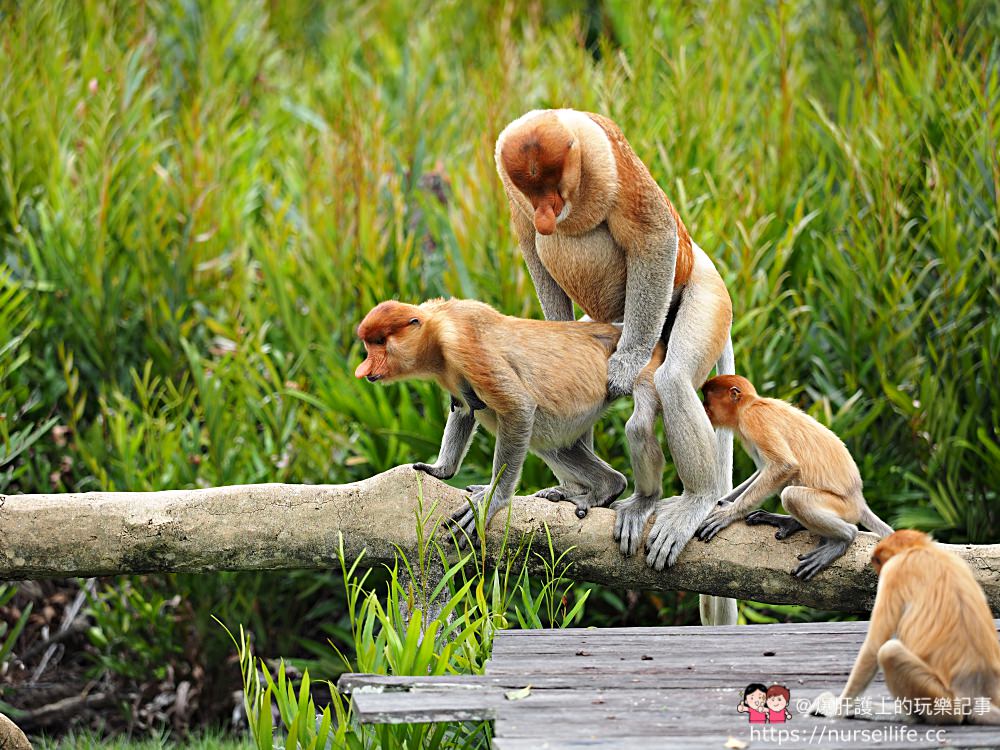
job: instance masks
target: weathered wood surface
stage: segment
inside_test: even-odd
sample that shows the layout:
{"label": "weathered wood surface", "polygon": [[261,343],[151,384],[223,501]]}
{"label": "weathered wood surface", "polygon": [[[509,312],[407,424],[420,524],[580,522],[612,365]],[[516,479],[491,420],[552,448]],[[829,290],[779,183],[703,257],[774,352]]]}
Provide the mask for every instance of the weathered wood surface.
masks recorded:
{"label": "weathered wood surface", "polygon": [[[0,579],[109,575],[142,572],[336,568],[339,539],[351,562],[364,551],[367,564],[392,563],[398,547],[411,556],[417,547],[416,516],[423,506],[427,533],[436,529],[440,519],[465,503],[466,494],[405,465],[357,483],[341,485],[252,485],[146,493],[124,492],[0,496]],[[641,555],[625,559],[612,541],[614,514],[610,509],[595,509],[583,520],[576,518],[573,505],[528,497],[516,499],[510,512],[508,541],[512,548],[531,538],[544,545],[547,525],[556,555],[566,552],[575,579],[636,589],[682,590],[775,603],[797,603],[828,610],[866,611],[873,600],[877,580],[868,563],[876,537],[865,532],[831,568],[805,584],[789,574],[797,555],[815,545],[817,539],[803,532],[785,541],[774,540],[772,528],[733,524],[709,544],[692,541],[672,569],[658,573],[646,566]],[[995,612],[1000,613],[1000,545],[953,546],[971,565]],[[489,527],[488,557],[495,563],[507,516],[501,512]],[[541,568],[541,558],[530,554],[529,564]]]}
{"label": "weathered wood surface", "polygon": [[[781,748],[969,748],[1000,747],[1000,727],[909,725],[891,715],[893,705],[880,676],[867,692],[877,717],[870,719],[808,717],[804,709],[823,691],[840,692],[867,629],[867,622],[728,627],[580,629],[500,632],[484,676],[414,677],[343,675],[337,687],[351,695],[358,719],[366,723],[396,723],[493,720],[495,750],[568,750],[585,747],[624,750],[725,748],[728,741],[747,742],[749,747],[779,747],[777,732],[785,731]],[[751,682],[785,685],[790,691],[792,719],[752,735],[747,716],[736,711],[744,687]],[[507,695],[531,685],[527,696],[513,701]]]}

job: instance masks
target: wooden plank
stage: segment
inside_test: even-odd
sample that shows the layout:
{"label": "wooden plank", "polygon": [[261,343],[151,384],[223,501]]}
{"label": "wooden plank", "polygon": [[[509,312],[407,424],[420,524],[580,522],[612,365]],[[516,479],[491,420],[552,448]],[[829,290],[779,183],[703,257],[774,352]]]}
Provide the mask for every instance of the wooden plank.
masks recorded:
{"label": "wooden plank", "polygon": [[495,719],[497,708],[507,703],[504,691],[494,690],[456,690],[452,688],[439,690],[420,690],[409,692],[396,691],[383,693],[359,691],[352,694],[351,698],[356,717],[363,723],[389,724],[442,722],[449,721],[478,721]]}
{"label": "wooden plank", "polygon": [[[529,683],[538,688],[555,689],[609,689],[628,688],[659,690],[682,689],[688,690],[700,688],[711,689],[741,688],[750,681],[759,681],[755,675],[748,675],[746,680],[733,680],[732,676],[704,673],[678,675],[669,671],[638,675],[625,681],[620,674],[609,674],[596,670],[583,673],[571,673],[552,675],[497,674],[478,676],[466,676],[466,679],[488,686],[509,689],[517,689]],[[783,683],[790,687],[815,688],[826,690],[839,689],[846,680],[846,672],[841,675],[821,674],[809,674],[788,666],[788,681]],[[419,680],[418,685],[424,685],[423,681],[434,678],[396,678],[403,680]],[[779,672],[769,671],[764,677],[773,676],[778,683]],[[711,680],[715,684],[706,685],[704,680]]]}
{"label": "wooden plank", "polygon": [[646,668],[682,670],[688,668],[709,671],[713,669],[730,667],[749,671],[770,669],[782,666],[793,667],[799,665],[803,671],[822,672],[829,670],[838,673],[850,668],[858,649],[828,653],[796,654],[791,652],[784,658],[751,654],[706,652],[713,655],[697,654],[662,654],[651,650],[624,655],[594,652],[584,648],[564,654],[555,653],[544,655],[529,654],[508,656],[501,660],[491,660],[486,668],[488,674],[508,673],[520,669],[548,669],[550,673],[559,673],[568,670],[581,670],[597,668],[627,671]]}
{"label": "wooden plank", "polygon": [[[616,737],[533,737],[527,738],[495,737],[492,744],[493,750],[617,750],[718,750],[722,750],[731,736],[749,743],[749,748],[768,747],[779,747],[777,740],[756,739],[752,742],[748,731],[740,735],[682,733],[652,740],[649,736],[620,735]],[[935,735],[927,736],[926,730],[935,731],[941,728],[917,727],[917,739],[883,740],[876,745],[883,750],[900,750],[940,748],[997,749],[1000,736],[996,733],[985,733],[979,728],[945,728],[943,742]],[[826,750],[857,750],[874,745],[861,738],[843,737],[819,731],[814,735],[811,729],[800,734],[796,740],[786,739],[780,746],[783,750],[801,748],[822,748]],[[847,727],[841,731],[850,732],[857,727]]]}
{"label": "wooden plank", "polygon": [[[337,685],[351,694],[357,716],[363,722],[495,721],[493,747],[499,750],[608,748],[627,750],[723,748],[730,737],[761,746],[801,747],[853,750],[875,744],[887,748],[1000,747],[1000,729],[987,727],[916,727],[895,722],[834,719],[808,716],[801,712],[821,691],[841,689],[866,632],[867,622],[712,628],[619,628],[603,630],[505,631],[496,636],[493,653],[483,676],[396,677],[344,674]],[[768,726],[769,736],[752,736],[746,716],[736,712],[744,684],[754,681],[785,684],[792,692],[792,720],[784,726]],[[883,696],[891,703],[881,678],[866,693],[877,710]],[[509,700],[505,694],[531,684],[530,692],[518,700]]]}
{"label": "wooden plank", "polygon": [[[700,637],[712,635],[725,635],[743,637],[762,634],[769,630],[785,635],[794,635],[802,633],[823,633],[842,634],[846,632],[866,632],[868,621],[845,621],[840,622],[785,623],[726,626],[703,626],[601,627],[519,630],[505,630],[498,633],[498,637],[507,638],[547,639],[588,634],[617,640],[623,635],[647,635],[658,638],[675,636],[688,637]],[[1000,620],[996,620],[997,625],[1000,629]]]}
{"label": "wooden plank", "polygon": [[474,690],[486,687],[481,677],[477,675],[413,676],[377,675],[362,673],[343,673],[338,680],[337,687],[342,694],[351,694],[356,691],[384,692],[399,691],[408,691],[414,689],[444,689],[450,687]]}
{"label": "wooden plank", "polygon": [[827,637],[811,640],[775,639],[771,641],[749,641],[742,644],[723,644],[711,641],[692,643],[683,643],[652,640],[648,641],[616,643],[592,639],[569,640],[553,643],[540,643],[533,647],[522,647],[509,643],[496,644],[491,657],[492,661],[554,655],[573,655],[580,651],[586,651],[592,654],[613,654],[621,656],[665,655],[748,654],[773,657],[792,654],[817,653],[858,651],[865,640],[861,637],[832,641]]}

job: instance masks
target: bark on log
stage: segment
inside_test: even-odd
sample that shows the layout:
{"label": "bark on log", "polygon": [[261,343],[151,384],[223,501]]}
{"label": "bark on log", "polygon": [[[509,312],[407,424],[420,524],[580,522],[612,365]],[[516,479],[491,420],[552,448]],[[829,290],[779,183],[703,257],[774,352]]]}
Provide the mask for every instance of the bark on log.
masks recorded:
{"label": "bark on log", "polygon": [[[335,568],[340,534],[349,562],[365,551],[366,564],[392,563],[397,546],[411,555],[417,544],[417,511],[422,499],[428,533],[436,528],[438,520],[464,503],[466,494],[405,465],[357,483],[342,485],[295,485],[269,484],[143,493],[125,492],[0,496],[0,580],[151,572]],[[863,532],[844,556],[810,583],[801,582],[789,575],[798,555],[814,546],[818,539],[804,532],[779,542],[769,527],[732,524],[709,544],[692,540],[673,568],[659,573],[645,566],[642,555],[625,559],[612,541],[614,514],[610,509],[593,509],[584,520],[577,519],[571,503],[555,503],[529,496],[515,499],[511,507],[508,549],[533,535],[533,552],[548,552],[544,526],[548,526],[556,556],[569,549],[565,561],[573,563],[571,578],[636,589],[683,590],[772,603],[796,603],[823,609],[859,612],[871,609],[877,580],[868,563],[876,537]],[[1000,615],[1000,545],[948,545],[969,562],[995,613]],[[506,519],[500,512],[489,528],[487,554],[495,564]],[[541,569],[541,559],[531,554],[530,565]]]}

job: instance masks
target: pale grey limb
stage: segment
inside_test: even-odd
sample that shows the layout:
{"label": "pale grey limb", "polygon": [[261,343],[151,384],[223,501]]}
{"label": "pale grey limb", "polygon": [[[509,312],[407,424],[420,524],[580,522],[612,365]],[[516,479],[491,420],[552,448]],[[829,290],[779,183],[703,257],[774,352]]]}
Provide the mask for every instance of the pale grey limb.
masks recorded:
{"label": "pale grey limb", "polygon": [[792,516],[773,513],[761,510],[757,510],[747,515],[744,521],[748,525],[769,525],[778,528],[774,535],[775,539],[782,540],[799,532],[805,530],[805,526]]}
{"label": "pale grey limb", "polygon": [[761,503],[785,484],[796,471],[795,467],[790,464],[769,463],[753,475],[746,489],[736,497],[735,501],[725,504],[719,504],[708,516],[696,532],[699,539],[707,542],[732,523],[743,518],[758,507]]}
{"label": "pale grey limb", "polygon": [[637,382],[634,392],[634,409],[625,427],[632,464],[635,486],[633,495],[611,505],[616,512],[614,538],[623,554],[632,556],[638,550],[648,518],[652,515],[662,494],[662,477],[665,459],[655,432],[655,424],[661,410],[659,397],[653,385],[647,381]]}
{"label": "pale grey limb", "polygon": [[716,362],[705,362],[706,336],[710,335],[709,318],[719,308],[715,290],[692,285],[686,288],[671,331],[664,362],[653,376],[664,412],[664,429],[669,449],[684,489],[681,497],[658,501],[655,522],[646,542],[648,564],[658,571],[673,564],[717,502],[730,489],[720,487],[719,448],[715,433],[697,393]]}
{"label": "pale grey limb", "polygon": [[472,437],[476,428],[476,421],[472,410],[467,407],[454,407],[450,412],[447,419],[437,460],[432,464],[418,462],[413,464],[413,468],[443,480],[452,478],[457,472],[471,443]]}
{"label": "pale grey limb", "polygon": [[626,478],[597,456],[587,445],[587,434],[568,447],[541,453],[542,458],[565,485],[569,484],[568,478],[572,476],[572,483],[583,485],[583,490],[574,495],[544,490],[542,496],[554,501],[565,500],[572,502],[576,507],[577,518],[584,518],[592,507],[606,506],[619,496],[627,485]]}
{"label": "pale grey limb", "polygon": [[530,239],[525,238],[519,243],[522,254],[531,277],[546,320],[569,321],[574,319],[573,303],[571,299],[550,274],[538,256],[533,234]]}
{"label": "pale grey limb", "polygon": [[497,429],[491,486],[473,493],[469,500],[469,505],[456,511],[445,524],[454,532],[456,545],[462,549],[467,541],[475,539],[477,514],[487,505],[483,521],[484,528],[497,512],[508,505],[518,484],[531,437],[535,409],[534,405],[503,415],[497,415]]}
{"label": "pale grey limb", "polygon": [[821,536],[821,542],[813,551],[797,556],[800,562],[791,573],[802,580],[809,580],[828,567],[846,551],[858,534],[857,526],[846,521],[838,514],[825,508],[823,501],[835,496],[825,491],[801,486],[790,486],[784,488],[781,494],[782,503],[784,508],[803,523],[807,528]]}
{"label": "pale grey limb", "polygon": [[[702,625],[736,625],[738,620],[738,607],[735,599],[702,595],[698,598]],[[718,478],[717,487],[720,492],[730,491],[733,480],[733,432],[726,429],[716,429]],[[715,368],[718,375],[735,374],[735,363],[731,331]]]}
{"label": "pale grey limb", "polygon": [[[716,429],[716,437],[718,452],[718,485],[723,491],[727,490],[732,486],[733,476],[733,431],[726,429]],[[735,374],[735,361],[731,333],[727,338],[722,354],[716,364],[716,373],[720,375]]]}
{"label": "pale grey limb", "polygon": [[726,505],[735,502],[747,489],[760,474],[760,469],[758,469],[738,486],[723,497],[718,500],[718,505]]}
{"label": "pale grey limb", "polygon": [[608,361],[608,392],[612,399],[631,393],[638,375],[648,362],[655,346],[661,335],[671,301],[677,248],[676,226],[663,252],[636,252],[626,253],[627,272],[623,331],[616,350]]}

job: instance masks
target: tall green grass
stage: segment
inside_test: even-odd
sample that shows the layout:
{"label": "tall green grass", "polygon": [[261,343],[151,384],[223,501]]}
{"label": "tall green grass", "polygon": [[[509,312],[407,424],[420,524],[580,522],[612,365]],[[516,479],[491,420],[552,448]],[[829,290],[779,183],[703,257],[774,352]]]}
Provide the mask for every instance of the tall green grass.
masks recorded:
{"label": "tall green grass", "polygon": [[[528,2],[313,2],[309,0],[153,0],[135,2],[6,2],[0,19],[0,492],[187,487],[258,481],[343,482],[434,455],[447,406],[430,385],[374,386],[351,378],[360,354],[352,329],[371,305],[387,297],[416,301],[442,294],[484,299],[510,314],[541,315],[511,233],[507,206],[491,158],[496,135],[508,121],[530,108],[570,106],[615,117],[725,277],[734,300],[737,368],[770,394],[790,399],[839,431],[858,460],[872,507],[893,524],[931,529],[951,541],[994,542],[1000,530],[1000,402],[994,365],[1000,355],[1000,228],[1000,14],[993,2],[658,2]],[[597,431],[597,450],[627,473],[623,421],[629,405],[619,403]],[[200,602],[228,602],[233,579],[177,579]],[[478,437],[458,483],[481,480],[489,468],[490,442]],[[523,475],[525,492],[551,483],[543,466],[532,458]],[[308,616],[329,619],[344,634],[343,614],[326,608]],[[590,601],[624,609],[613,592]],[[737,473],[748,472],[751,462],[738,451]]]}
{"label": "tall green grass", "polygon": [[[482,298],[513,314],[539,315],[532,288],[510,235],[508,213],[492,162],[492,142],[506,121],[534,106],[575,106],[615,116],[677,206],[697,240],[722,267],[735,301],[737,366],[773,394],[794,399],[837,428],[860,459],[874,506],[899,522],[938,529],[951,538],[979,541],[995,538],[999,408],[990,367],[997,353],[998,138],[997,11],[990,3],[753,3],[604,3],[596,16],[574,14],[572,4],[381,3],[233,2],[107,4],[89,0],[79,3],[16,3],[3,10],[0,81],[0,224],[6,296],[26,295],[16,308],[0,307],[7,342],[28,358],[4,380],[10,420],[35,403],[29,427],[45,428],[50,414],[73,429],[70,442],[5,456],[6,489],[147,489],[258,480],[343,481],[434,453],[443,412],[441,396],[428,386],[373,388],[350,377],[359,354],[351,330],[370,305],[388,296],[415,301],[441,294]],[[601,451],[625,468],[621,406],[597,436]],[[467,475],[483,474],[487,445],[479,441]],[[528,489],[546,481],[535,461],[524,480]],[[589,49],[585,38],[596,22],[601,32]],[[53,474],[63,455],[73,467]]]}

